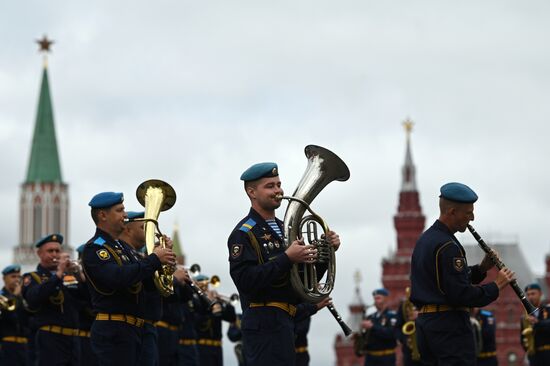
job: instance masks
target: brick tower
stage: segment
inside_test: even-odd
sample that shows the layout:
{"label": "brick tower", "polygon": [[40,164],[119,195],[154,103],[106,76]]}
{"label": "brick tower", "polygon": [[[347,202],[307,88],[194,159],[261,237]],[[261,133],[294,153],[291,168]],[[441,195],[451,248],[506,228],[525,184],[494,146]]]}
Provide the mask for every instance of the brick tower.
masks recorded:
{"label": "brick tower", "polygon": [[[68,226],[69,204],[68,185],[63,182],[56,138],[52,105],[48,78],[47,55],[53,42],[44,37],[36,42],[40,45],[40,51],[44,53],[44,62],[41,85],[30,157],[25,181],[21,185],[19,217],[20,222],[19,239],[19,245],[14,248],[14,262],[26,266],[35,266],[38,260],[35,252],[34,243],[43,236],[53,233],[61,233],[65,238],[65,243],[69,243],[68,236]],[[64,249],[70,251],[71,247],[65,244]]]}
{"label": "brick tower", "polygon": [[422,212],[419,200],[419,195],[416,184],[416,170],[412,160],[410,137],[412,130],[413,123],[409,118],[403,122],[406,134],[406,145],[405,160],[402,170],[402,176],[401,189],[399,195],[399,202],[398,211],[394,217],[394,224],[397,234],[397,249],[387,258],[383,259],[382,264],[382,283],[384,287],[390,291],[390,295],[389,302],[390,308],[395,308],[400,300],[405,297],[405,290],[410,284],[409,276],[410,272],[411,257],[416,241],[423,231],[425,223],[425,217]]}

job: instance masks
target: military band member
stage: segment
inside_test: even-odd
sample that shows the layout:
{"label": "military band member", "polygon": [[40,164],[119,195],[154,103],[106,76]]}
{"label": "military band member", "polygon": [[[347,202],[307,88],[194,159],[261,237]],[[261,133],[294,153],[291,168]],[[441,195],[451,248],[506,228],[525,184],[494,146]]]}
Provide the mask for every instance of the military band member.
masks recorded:
{"label": "military band member", "polygon": [[229,302],[218,299],[216,292],[209,289],[210,278],[202,273],[193,278],[202,291],[214,302],[212,308],[204,308],[196,314],[195,323],[195,327],[197,334],[197,346],[199,357],[199,364],[202,366],[223,366],[222,338],[222,321],[224,321],[232,323],[236,321],[236,314],[235,309]]}
{"label": "military band member", "polygon": [[[80,366],[93,366],[97,365],[97,359],[91,347],[90,338],[90,332],[92,324],[95,318],[92,305],[90,292],[88,289],[88,284],[83,273],[79,271],[78,273],[80,281],[85,289],[83,296],[78,302],[79,316],[78,338],[80,345]],[[81,244],[77,249],[78,256],[80,265],[82,262],[82,255],[84,250],[85,244]]]}
{"label": "military band member", "polygon": [[[252,166],[241,175],[246,193],[250,200],[252,206],[248,215],[237,224],[228,239],[230,274],[239,292],[243,314],[241,325],[242,329],[245,361],[248,365],[293,365],[295,361],[294,330],[294,320],[314,314],[318,307],[310,303],[297,306],[300,301],[290,284],[289,276],[293,263],[314,263],[317,255],[317,250],[312,246],[296,240],[286,248],[282,230],[283,223],[275,217],[275,211],[281,204],[282,190],[276,163],[260,163]],[[338,235],[332,231],[327,233],[327,239],[336,249],[341,244]]]}
{"label": "military band member", "polygon": [[477,308],[472,308],[472,316],[479,325],[480,337],[479,346],[478,344],[479,352],[477,355],[477,366],[497,366],[498,362],[496,350],[496,321],[493,313],[488,310]]}
{"label": "military band member", "polygon": [[94,311],[97,315],[91,330],[91,343],[101,365],[138,365],[141,350],[144,320],[143,316],[145,303],[142,281],[151,277],[156,270],[160,269],[162,264],[175,265],[175,256],[170,248],[156,247],[153,252],[144,259],[140,259],[129,245],[118,239],[125,228],[126,213],[124,207],[122,193],[104,192],[94,196],[89,203],[92,218],[97,228],[95,233],[84,248],[83,267],[90,286]]}
{"label": "military band member", "polygon": [[[158,335],[155,323],[160,320],[162,311],[161,296],[151,277],[143,280],[144,301],[143,314],[144,319],[142,341],[139,363],[142,366],[156,366],[159,364],[158,341]],[[119,236],[120,240],[129,245],[136,253],[136,257],[141,258],[146,258],[144,221],[130,221],[125,224],[123,232]],[[127,216],[128,220],[140,219],[144,219],[144,212],[128,211]]]}
{"label": "military band member", "polygon": [[235,343],[234,348],[234,352],[238,362],[238,366],[245,366],[245,362],[243,352],[242,336],[241,325],[242,314],[237,313],[235,321],[228,326],[227,334],[228,338],[231,342]]}
{"label": "military band member", "polygon": [[365,362],[365,366],[394,366],[396,362],[395,349],[397,345],[395,335],[396,313],[388,308],[387,303],[388,290],[382,288],[374,290],[372,294],[376,311],[375,313],[369,315],[362,321],[361,326],[367,339],[366,343]]}
{"label": "military band member", "polygon": [[[409,299],[406,299],[401,302],[396,313],[396,320],[395,331],[397,340],[401,343],[403,366],[417,366],[421,365],[420,356],[416,339],[416,331],[411,327],[418,316],[418,311]],[[406,288],[410,293],[410,286]],[[412,332],[412,334],[405,334],[405,332]],[[403,329],[404,325],[406,328],[404,333]]]}
{"label": "military band member", "polygon": [[78,336],[78,299],[82,298],[85,289],[71,272],[73,266],[68,253],[62,253],[61,246],[63,242],[63,236],[59,234],[52,234],[43,238],[36,243],[37,251],[40,261],[35,272],[26,273],[23,278],[23,295],[30,310],[34,312],[34,322],[38,330],[35,337],[35,341],[37,365],[79,365],[80,347]]}
{"label": "military band member", "polygon": [[474,204],[478,197],[472,189],[462,183],[449,183],[442,186],[439,203],[440,211],[439,219],[427,230],[423,233],[417,242],[413,252],[411,266],[411,300],[420,311],[416,323],[417,339],[422,360],[425,364],[466,365],[474,365],[476,361],[476,353],[469,311],[469,307],[483,307],[497,299],[500,291],[514,279],[514,273],[506,268],[499,272],[495,281],[482,285],[478,285],[486,276],[486,272],[494,265],[487,254],[480,265],[468,267],[464,249],[454,234],[466,231],[468,223],[474,219]]}
{"label": "military band member", "polygon": [[0,365],[26,366],[30,366],[30,357],[28,343],[29,332],[28,313],[23,303],[23,299],[21,293],[21,267],[18,265],[10,265],[2,270],[4,286],[0,292]]}
{"label": "military band member", "polygon": [[159,354],[159,362],[161,366],[181,365],[179,343],[181,327],[184,320],[184,315],[183,304],[191,298],[192,293],[189,287],[186,283],[190,280],[189,276],[186,270],[179,266],[174,273],[174,294],[168,297],[161,297],[162,311],[161,318],[156,324],[158,334]]}
{"label": "military band member", "polygon": [[203,305],[198,295],[192,295],[188,300],[183,303],[182,309],[183,319],[179,334],[179,342],[178,350],[180,365],[191,366],[199,366],[199,358],[197,346],[197,333],[195,327],[195,320],[198,315],[196,314],[199,312]]}
{"label": "military band member", "polygon": [[542,291],[539,284],[534,283],[526,286],[525,291],[527,298],[537,309],[537,313],[533,315],[525,315],[524,319],[521,323],[521,335],[522,345],[527,352],[530,366],[542,366],[550,365],[550,306],[542,302]]}
{"label": "military band member", "polygon": [[295,366],[308,366],[310,362],[310,357],[308,347],[308,341],[307,337],[311,323],[311,317],[307,317],[295,323],[295,345],[296,359]]}

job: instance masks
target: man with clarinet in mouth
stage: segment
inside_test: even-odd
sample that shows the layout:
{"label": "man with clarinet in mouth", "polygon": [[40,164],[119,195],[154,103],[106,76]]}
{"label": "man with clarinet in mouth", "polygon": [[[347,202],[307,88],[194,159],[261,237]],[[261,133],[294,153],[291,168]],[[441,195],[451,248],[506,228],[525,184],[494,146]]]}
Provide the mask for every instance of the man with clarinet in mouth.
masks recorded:
{"label": "man with clarinet in mouth", "polygon": [[468,266],[464,249],[454,234],[466,231],[469,222],[474,220],[474,204],[479,196],[469,187],[460,183],[447,183],[441,187],[439,199],[440,215],[438,220],[419,237],[413,252],[411,266],[411,300],[420,311],[416,323],[417,341],[423,365],[462,365],[467,366],[476,364],[476,349],[469,314],[469,307],[484,307],[497,299],[500,291],[514,279],[515,274],[504,266],[498,273],[495,281],[482,285],[477,285],[485,279],[488,270],[492,268],[494,252],[487,254],[480,265]]}

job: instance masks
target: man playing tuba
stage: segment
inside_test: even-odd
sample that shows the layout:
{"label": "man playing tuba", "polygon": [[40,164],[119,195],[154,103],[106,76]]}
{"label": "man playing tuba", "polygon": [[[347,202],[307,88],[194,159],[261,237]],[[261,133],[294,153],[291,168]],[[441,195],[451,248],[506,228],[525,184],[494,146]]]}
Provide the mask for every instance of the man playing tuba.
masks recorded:
{"label": "man playing tuba", "polygon": [[97,227],[96,232],[84,247],[83,267],[90,286],[92,297],[93,310],[97,314],[91,330],[91,342],[93,351],[97,355],[100,365],[134,365],[138,363],[142,341],[145,307],[142,281],[153,276],[154,272],[160,269],[162,264],[175,265],[175,256],[171,248],[156,247],[146,259],[140,259],[129,245],[119,240],[119,237],[124,230],[127,217],[123,203],[123,193],[105,192],[94,196],[89,203],[92,218]]}
{"label": "man playing tuba", "polygon": [[[246,193],[250,200],[252,206],[248,215],[235,226],[228,239],[230,274],[239,292],[243,314],[241,326],[242,330],[245,361],[247,365],[295,365],[294,320],[314,314],[320,308],[328,304],[329,300],[323,301],[316,305],[309,303],[297,306],[300,302],[289,281],[290,271],[294,263],[314,263],[318,252],[312,245],[304,245],[298,239],[286,246],[283,235],[283,222],[275,217],[275,210],[280,207],[283,193],[276,163],[260,163],[252,166],[241,175]],[[336,232],[328,231],[327,239],[336,249],[340,244],[340,240]]]}

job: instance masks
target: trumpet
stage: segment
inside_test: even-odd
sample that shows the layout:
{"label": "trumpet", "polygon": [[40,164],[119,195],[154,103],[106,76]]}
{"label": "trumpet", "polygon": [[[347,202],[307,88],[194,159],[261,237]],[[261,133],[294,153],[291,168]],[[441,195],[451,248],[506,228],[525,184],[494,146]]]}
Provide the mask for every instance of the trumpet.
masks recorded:
{"label": "trumpet", "polygon": [[16,308],[16,299],[14,298],[9,299],[6,296],[0,295],[0,312],[5,311],[11,312],[15,310]]}

